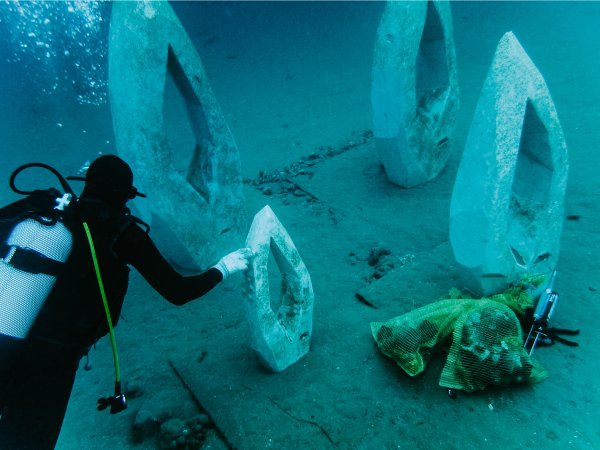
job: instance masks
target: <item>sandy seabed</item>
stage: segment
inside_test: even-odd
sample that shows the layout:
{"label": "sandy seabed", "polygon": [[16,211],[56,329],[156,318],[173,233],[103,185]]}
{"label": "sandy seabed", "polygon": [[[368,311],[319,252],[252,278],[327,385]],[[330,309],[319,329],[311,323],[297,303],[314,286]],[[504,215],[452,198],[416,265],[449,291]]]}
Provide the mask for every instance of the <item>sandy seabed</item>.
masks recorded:
{"label": "sandy seabed", "polygon": [[[374,38],[383,3],[320,3],[175,4],[203,60],[214,90],[239,147],[245,179],[257,178],[259,171],[281,169],[309,154],[347,146],[347,151],[319,162],[293,182],[319,200],[311,203],[299,190],[280,195],[281,184],[263,185],[267,191],[245,184],[248,218],[268,203],[289,231],[310,272],[315,290],[314,329],[310,353],[282,373],[272,374],[263,369],[248,344],[248,330],[241,301],[241,276],[234,276],[200,300],[176,309],[163,300],[134,272],[117,333],[124,380],[137,392],[126,411],[115,416],[95,411],[96,399],[109,393],[113,384],[112,359],[106,338],[91,354],[92,371],[80,369],[58,445],[58,449],[157,448],[156,435],[134,441],[131,430],[139,411],[160,411],[185,420],[197,413],[193,401],[172,368],[176,369],[236,448],[404,448],[427,449],[600,448],[599,405],[597,338],[600,238],[597,232],[600,155],[595,149],[599,142],[600,58],[600,3],[534,2],[452,2],[460,87],[461,107],[448,166],[435,180],[412,189],[400,189],[387,181],[369,133],[371,126],[369,91]],[[448,212],[453,183],[476,102],[499,38],[512,29],[546,79],[558,111],[569,149],[570,171],[565,212],[581,219],[564,223],[557,289],[562,297],[554,319],[555,326],[581,329],[578,349],[559,345],[536,352],[551,377],[537,385],[495,389],[450,399],[438,383],[443,358],[434,361],[424,374],[412,379],[379,352],[370,334],[369,323],[388,319],[435,300],[460,283],[448,239]],[[72,107],[56,101],[32,109],[18,94],[6,95],[2,114],[5,142],[3,176],[22,161],[54,159],[61,170],[72,170],[99,151],[115,151],[108,107]],[[373,270],[366,262],[372,248],[386,246],[398,264],[375,285],[365,285]],[[187,148],[181,107],[175,99],[169,109],[171,141],[179,148]],[[376,310],[358,301],[355,294],[366,289],[380,302]],[[212,439],[212,448],[221,448],[218,439]],[[232,251],[243,243],[232,241]]]}

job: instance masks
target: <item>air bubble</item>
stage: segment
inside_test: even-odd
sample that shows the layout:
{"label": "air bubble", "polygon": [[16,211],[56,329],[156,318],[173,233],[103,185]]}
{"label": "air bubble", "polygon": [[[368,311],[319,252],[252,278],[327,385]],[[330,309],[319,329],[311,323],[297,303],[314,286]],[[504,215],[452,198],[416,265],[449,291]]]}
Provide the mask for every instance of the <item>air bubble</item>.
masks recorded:
{"label": "air bubble", "polygon": [[[30,84],[40,92],[49,92],[52,79],[56,76],[57,69],[59,79],[68,81],[60,83],[60,88],[75,95],[82,103],[99,105],[106,102],[107,76],[106,72],[107,44],[103,31],[103,21],[102,14],[109,12],[102,2],[93,2],[77,0],[60,2],[15,2],[5,1],[6,23],[16,54],[10,60],[15,62],[22,61],[24,72],[31,74]],[[78,61],[75,65],[69,57]]]}

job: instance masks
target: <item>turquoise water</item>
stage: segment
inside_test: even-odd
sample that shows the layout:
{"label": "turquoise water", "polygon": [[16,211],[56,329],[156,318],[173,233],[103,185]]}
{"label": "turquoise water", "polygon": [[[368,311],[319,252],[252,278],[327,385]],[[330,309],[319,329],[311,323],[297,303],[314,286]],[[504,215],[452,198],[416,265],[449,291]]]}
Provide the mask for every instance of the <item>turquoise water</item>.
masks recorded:
{"label": "turquoise water", "polygon": [[[410,190],[388,184],[371,140],[315,166],[311,175],[293,179],[320,201],[309,205],[301,195],[280,195],[280,185],[272,184],[270,196],[246,183],[244,190],[250,218],[267,202],[284,223],[311,273],[316,294],[312,352],[285,372],[273,376],[261,369],[248,345],[238,277],[201,300],[181,308],[170,307],[135,274],[118,331],[126,380],[139,391],[127,411],[113,418],[95,412],[95,400],[111,387],[111,359],[107,342],[102,341],[93,355],[93,371],[80,370],[58,448],[156,448],[158,431],[135,441],[131,425],[151,410],[184,420],[196,414],[193,403],[166,361],[171,360],[232,441],[241,448],[530,448],[600,448],[596,344],[598,306],[600,241],[596,232],[599,155],[598,113],[600,68],[599,2],[452,2],[461,105],[448,166],[435,180]],[[577,221],[565,221],[558,264],[561,301],[554,317],[556,327],[581,328],[580,348],[559,346],[538,351],[539,360],[550,372],[549,379],[536,386],[496,389],[451,400],[437,384],[441,367],[432,366],[423,376],[411,380],[380,355],[370,336],[368,322],[386,319],[435,300],[459,283],[448,240],[448,209],[454,180],[477,100],[498,40],[506,31],[513,31],[547,81],[567,141],[570,165],[565,214],[581,216]],[[239,147],[243,178],[256,179],[260,171],[279,170],[309,154],[343,147],[371,130],[370,81],[375,34],[385,4],[379,2],[176,2],[172,4],[202,59],[216,97]],[[34,160],[50,163],[66,174],[75,173],[83,162],[101,153],[116,153],[107,87],[109,3],[57,2],[8,2],[0,5],[0,70],[2,82],[0,132],[3,137],[0,179],[6,179],[17,165]],[[192,142],[182,102],[170,80],[166,87],[167,136],[184,152]],[[382,244],[407,264],[396,262],[397,283],[368,285],[370,251]],[[382,302],[379,310],[356,301],[355,293],[367,289]],[[5,203],[15,198],[6,184],[0,195]]]}

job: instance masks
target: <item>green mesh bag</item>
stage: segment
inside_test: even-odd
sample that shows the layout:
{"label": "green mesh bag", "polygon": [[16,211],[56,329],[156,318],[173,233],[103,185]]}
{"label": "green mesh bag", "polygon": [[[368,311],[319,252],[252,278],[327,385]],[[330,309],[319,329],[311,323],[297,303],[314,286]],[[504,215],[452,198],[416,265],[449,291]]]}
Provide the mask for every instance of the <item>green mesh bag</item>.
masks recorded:
{"label": "green mesh bag", "polygon": [[[457,291],[451,292],[451,298],[438,301],[382,323],[378,322],[371,323],[372,334],[382,353],[391,358],[410,376],[415,376],[423,371],[433,352],[449,346],[448,356],[440,380],[440,386],[472,392],[483,389],[490,384],[502,386],[517,383],[536,383],[547,377],[547,372],[524,350],[521,326],[515,313],[523,314],[527,308],[533,307],[533,297],[529,293],[530,283],[523,283],[508,290],[502,294],[482,299],[458,298]],[[538,285],[540,280],[534,280]]]}

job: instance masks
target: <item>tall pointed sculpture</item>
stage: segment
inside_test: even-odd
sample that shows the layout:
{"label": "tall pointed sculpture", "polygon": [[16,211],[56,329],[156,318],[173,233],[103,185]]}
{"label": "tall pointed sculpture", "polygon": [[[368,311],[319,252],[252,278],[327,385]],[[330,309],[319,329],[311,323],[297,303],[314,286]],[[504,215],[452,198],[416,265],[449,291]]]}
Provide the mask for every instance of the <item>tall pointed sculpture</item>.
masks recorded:
{"label": "tall pointed sculpture", "polygon": [[[288,233],[269,206],[265,206],[254,218],[246,242],[246,247],[252,248],[256,255],[246,276],[246,286],[247,292],[246,309],[251,331],[251,344],[263,363],[273,371],[281,371],[305,355],[309,350],[312,331],[312,320],[314,296],[310,275]],[[271,252],[282,275],[279,310],[275,313],[272,308],[268,267],[268,261]]]}
{"label": "tall pointed sculpture", "polygon": [[511,31],[503,36],[499,43],[481,93],[467,139],[452,196],[450,214],[450,239],[456,260],[462,266],[466,283],[473,291],[486,295],[497,292],[526,273],[541,273],[555,267],[558,256],[563,219],[564,201],[568,168],[566,145],[555,107],[544,79]]}
{"label": "tall pointed sculpture", "polygon": [[451,135],[455,125],[459,101],[455,51],[450,6],[449,2],[433,0],[429,1],[388,1],[378,29],[373,68],[371,96],[374,134],[378,151],[389,180],[403,187],[410,187],[431,180],[445,167],[450,151]]}
{"label": "tall pointed sculpture", "polygon": [[[139,183],[147,194],[152,216],[152,226],[159,231],[155,238],[170,259],[185,267],[202,267],[208,265],[220,254],[236,245],[231,242],[240,239],[244,220],[244,203],[238,150],[211,88],[200,58],[187,34],[167,1],[139,1],[135,2],[115,2],[112,6],[109,51],[109,92],[116,142],[119,153],[131,163]],[[163,114],[166,76],[171,76],[186,105],[190,125],[196,143],[194,149],[190,148],[191,161],[187,175],[183,176],[175,170],[175,156],[166,136]]]}

